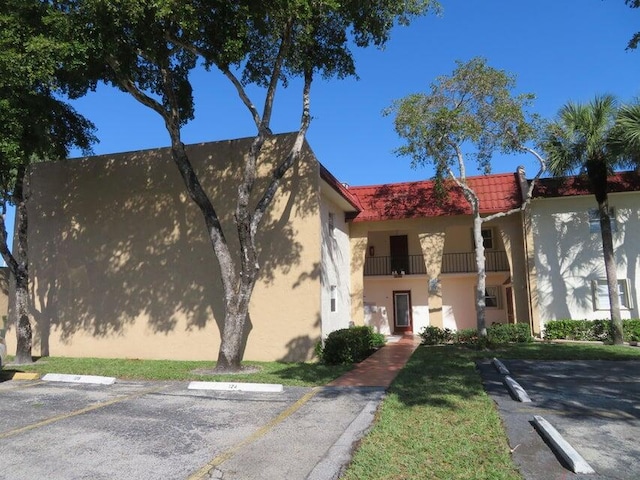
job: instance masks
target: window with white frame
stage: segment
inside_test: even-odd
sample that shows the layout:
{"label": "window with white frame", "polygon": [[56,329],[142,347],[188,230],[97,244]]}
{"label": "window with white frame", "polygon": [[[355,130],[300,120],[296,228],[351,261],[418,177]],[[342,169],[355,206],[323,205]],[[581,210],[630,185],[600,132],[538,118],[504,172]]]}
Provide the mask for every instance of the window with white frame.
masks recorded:
{"label": "window with white frame", "polygon": [[[494,233],[492,228],[482,228],[481,231],[481,235],[483,240],[484,248],[490,250],[494,249]],[[472,240],[472,244],[475,250],[475,240],[473,230],[471,232]]]}
{"label": "window with white frame", "polygon": [[[500,309],[502,308],[501,287],[499,286],[485,286],[485,305],[487,308]],[[474,299],[475,297],[475,293],[477,287],[474,287]]]}
{"label": "window with white frame", "polygon": [[493,229],[489,228],[485,229],[481,229],[481,233],[483,240],[483,242],[485,249],[493,249],[494,247],[493,233]]}
{"label": "window with white frame", "polygon": [[[589,229],[590,233],[601,233],[599,209],[594,208],[588,210],[589,218]],[[611,229],[612,232],[617,232],[617,224],[614,207],[609,209]]]}
{"label": "window with white frame", "polygon": [[[610,304],[606,279],[600,279],[592,281],[593,301],[594,310],[610,310]],[[621,308],[629,309],[633,308],[633,305],[629,289],[629,283],[627,279],[618,279],[618,289],[620,304]]]}

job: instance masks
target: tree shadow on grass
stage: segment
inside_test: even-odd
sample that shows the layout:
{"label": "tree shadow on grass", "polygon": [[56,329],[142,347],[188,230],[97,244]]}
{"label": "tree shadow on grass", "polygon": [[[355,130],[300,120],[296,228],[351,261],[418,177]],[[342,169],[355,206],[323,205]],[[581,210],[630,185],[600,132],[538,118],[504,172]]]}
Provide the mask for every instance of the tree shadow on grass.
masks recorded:
{"label": "tree shadow on grass", "polygon": [[324,385],[337,378],[352,369],[353,365],[327,365],[316,363],[291,363],[289,364],[282,364],[287,366],[276,373],[279,378],[290,381],[296,381],[303,382],[307,384]]}
{"label": "tree shadow on grass", "polygon": [[428,405],[451,409],[456,408],[458,399],[468,399],[484,394],[481,378],[475,368],[474,359],[483,353],[462,346],[448,345],[431,347],[423,346],[418,348],[390,387],[389,392],[396,395],[401,402],[407,406]]}

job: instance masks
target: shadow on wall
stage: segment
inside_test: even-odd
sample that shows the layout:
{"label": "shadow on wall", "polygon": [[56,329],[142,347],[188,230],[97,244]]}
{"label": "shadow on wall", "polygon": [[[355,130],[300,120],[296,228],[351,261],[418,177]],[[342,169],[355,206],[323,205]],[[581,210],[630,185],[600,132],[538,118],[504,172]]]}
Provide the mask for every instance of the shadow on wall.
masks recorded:
{"label": "shadow on wall", "polygon": [[[640,212],[635,208],[627,208],[623,209],[618,209],[616,214],[618,223],[618,232],[622,231],[624,235],[621,243],[616,250],[616,261],[619,263],[626,262],[626,277],[629,281],[629,285],[631,298],[637,299],[637,293],[634,288],[637,284],[637,270],[639,266],[640,246],[638,240],[640,235],[640,231],[636,230],[635,234],[627,230],[632,224],[637,230],[640,225]],[[630,318],[638,318],[640,305],[633,301],[633,311]]]}
{"label": "shadow on wall", "polygon": [[[548,242],[544,242],[544,249],[536,248],[536,253],[545,254],[547,265],[537,264],[540,276],[552,284],[552,288],[540,300],[540,304],[551,305],[552,318],[570,318],[569,309],[566,304],[566,298],[575,298],[577,304],[592,311],[590,281],[605,276],[602,252],[602,241],[600,232],[589,233],[588,214],[587,210],[598,206],[591,195],[589,204],[582,212],[578,213],[564,226],[556,221],[555,232],[534,231],[534,234],[545,240],[545,234],[557,235],[558,245],[554,247]],[[626,264],[626,277],[630,282],[630,287],[634,289],[639,251],[637,244],[639,214],[633,200],[629,204],[619,196],[623,208],[616,208],[617,230],[614,236],[616,263],[620,266]],[[586,194],[590,191],[590,180],[584,175],[572,177],[541,179],[536,188],[536,195],[544,197],[559,197],[571,192]],[[609,178],[607,189],[610,194],[618,192],[640,192],[640,176],[635,172],[620,172]],[[583,289],[570,291],[571,286],[563,282],[563,275],[578,277],[585,285]],[[610,205],[617,203],[609,195]],[[636,309],[631,316],[638,316]]]}
{"label": "shadow on wall", "polygon": [[[39,165],[32,178],[33,194],[30,203],[30,250],[33,260],[31,268],[34,315],[42,356],[50,353],[49,334],[54,327],[64,343],[79,332],[100,338],[123,335],[124,328],[143,318],[153,334],[166,335],[181,329],[187,331],[200,330],[213,320],[221,327],[224,315],[219,267],[213,253],[201,213],[187,195],[181,178],[166,149],[161,149]],[[261,269],[260,283],[269,284],[301,262],[304,247],[296,239],[296,223],[317,211],[317,197],[310,151],[305,150],[306,161],[296,167],[283,181],[275,201],[265,216],[257,242],[260,253]],[[232,251],[237,259],[239,250],[233,215],[236,205],[236,186],[241,174],[241,161],[248,151],[251,139],[193,145],[187,148],[193,163],[216,208]],[[280,161],[288,154],[293,136],[279,136],[274,144],[267,146],[255,192],[262,192],[266,183],[265,176],[276,161]],[[302,345],[290,344],[292,358],[304,349]],[[252,312],[253,321],[269,321]],[[216,353],[211,347],[210,358]]]}
{"label": "shadow on wall", "polygon": [[[288,341],[286,345],[287,353],[286,355],[278,359],[278,361],[285,362],[297,362],[301,359],[307,359],[311,357],[310,352],[315,352],[315,346],[321,339],[320,335],[314,336],[312,337],[308,335],[300,335]],[[314,326],[319,331],[321,327],[321,318],[318,313]]]}
{"label": "shadow on wall", "polygon": [[[585,315],[576,312],[576,308],[583,312],[593,310],[591,281],[596,280],[604,275],[604,263],[602,253],[602,242],[600,233],[589,233],[588,212],[567,212],[550,216],[537,224],[533,225],[535,237],[541,239],[536,245],[539,304],[544,307],[542,311],[544,316],[543,320],[568,319],[577,314],[581,319]],[[553,223],[549,232],[549,224],[544,225],[543,221]],[[619,235],[624,228],[624,225],[619,225]]]}

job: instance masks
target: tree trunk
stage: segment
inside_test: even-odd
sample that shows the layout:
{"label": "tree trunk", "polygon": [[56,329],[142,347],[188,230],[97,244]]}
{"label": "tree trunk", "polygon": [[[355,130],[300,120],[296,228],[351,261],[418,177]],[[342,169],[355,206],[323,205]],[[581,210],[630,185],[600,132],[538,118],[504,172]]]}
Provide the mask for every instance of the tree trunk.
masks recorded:
{"label": "tree trunk", "polygon": [[29,314],[28,299],[29,295],[28,284],[28,277],[23,274],[16,278],[15,295],[15,320],[17,340],[16,354],[14,361],[15,364],[27,364],[33,362],[32,355],[32,329]]}
{"label": "tree trunk", "polygon": [[12,318],[8,320],[15,325],[17,340],[16,354],[14,362],[18,364],[32,363],[32,330],[29,312],[29,286],[28,263],[28,241],[27,237],[28,227],[27,207],[26,203],[28,196],[28,180],[25,166],[17,174],[17,180],[13,198],[16,209],[15,219],[16,225],[16,236],[14,246],[13,262],[7,263],[15,279],[15,307],[11,312]]}
{"label": "tree trunk", "polygon": [[221,342],[215,371],[223,373],[237,371],[241,370],[241,362],[243,357],[246,337],[246,331],[249,319],[249,300],[253,289],[251,284],[255,284],[255,274],[253,280],[249,279],[249,283],[243,282],[240,288],[240,291],[236,297],[232,299],[232,303],[226,306],[224,324],[221,337]]}
{"label": "tree trunk", "polygon": [[486,322],[486,302],[485,298],[486,284],[486,277],[485,254],[484,241],[482,235],[482,219],[477,211],[474,216],[473,230],[473,234],[475,246],[475,255],[477,271],[476,301],[477,327],[478,337],[487,337]]}
{"label": "tree trunk", "polygon": [[613,343],[620,346],[624,341],[623,326],[620,310],[620,304],[616,262],[613,244],[611,224],[607,196],[604,201],[598,202],[599,217],[601,230],[602,242],[608,293],[610,304],[611,328]]}

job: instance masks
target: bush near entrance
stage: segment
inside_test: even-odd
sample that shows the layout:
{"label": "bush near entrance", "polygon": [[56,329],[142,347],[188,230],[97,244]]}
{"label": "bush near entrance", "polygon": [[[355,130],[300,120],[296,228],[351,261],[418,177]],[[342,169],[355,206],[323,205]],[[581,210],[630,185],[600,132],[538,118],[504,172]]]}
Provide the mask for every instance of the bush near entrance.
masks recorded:
{"label": "bush near entrance", "polygon": [[447,328],[443,329],[435,326],[429,326],[424,328],[419,334],[422,339],[422,344],[429,345],[448,344],[446,343],[477,345],[483,346],[498,345],[509,343],[524,343],[533,341],[528,324],[500,324],[496,323],[487,328],[487,337],[483,339],[479,338],[475,329],[462,329],[457,331],[453,331]]}
{"label": "bush near entrance", "polygon": [[[597,320],[578,320],[565,319],[548,321],[545,323],[544,340],[551,340],[561,339],[574,340],[601,341],[608,342],[612,340],[611,327],[611,321],[607,319]],[[624,340],[628,342],[631,341],[640,341],[640,319],[628,319],[623,321]]]}
{"label": "bush near entrance", "polygon": [[370,326],[359,326],[334,331],[329,334],[325,340],[324,346],[317,346],[317,353],[322,362],[329,365],[348,364],[360,362],[372,354],[378,348],[385,344],[384,334],[374,333]]}

